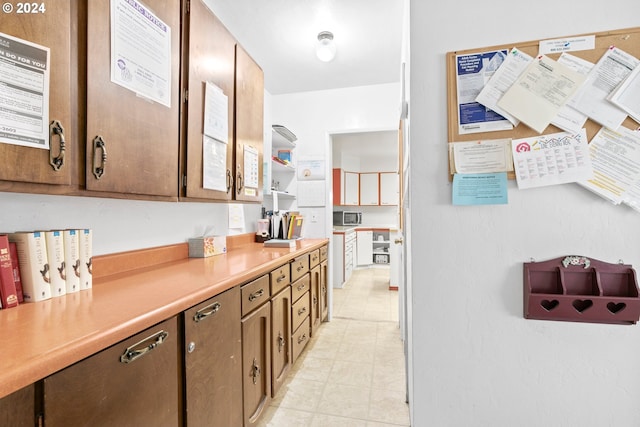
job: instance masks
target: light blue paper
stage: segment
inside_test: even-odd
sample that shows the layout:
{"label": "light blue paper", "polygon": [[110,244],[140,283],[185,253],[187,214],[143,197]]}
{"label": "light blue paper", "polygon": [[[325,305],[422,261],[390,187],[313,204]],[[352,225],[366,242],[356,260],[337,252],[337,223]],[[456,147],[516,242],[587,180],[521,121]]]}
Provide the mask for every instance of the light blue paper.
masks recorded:
{"label": "light blue paper", "polygon": [[455,174],[453,178],[453,188],[452,193],[453,205],[481,205],[504,204],[508,204],[507,187],[507,172],[500,173],[478,174]]}

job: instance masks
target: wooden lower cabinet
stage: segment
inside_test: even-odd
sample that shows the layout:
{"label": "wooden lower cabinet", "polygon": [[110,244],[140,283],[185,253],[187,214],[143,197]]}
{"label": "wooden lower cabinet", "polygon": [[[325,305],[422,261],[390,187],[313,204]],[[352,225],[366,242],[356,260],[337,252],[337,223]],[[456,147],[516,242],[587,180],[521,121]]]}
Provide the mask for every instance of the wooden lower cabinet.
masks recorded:
{"label": "wooden lower cabinet", "polygon": [[328,321],[328,309],[329,305],[328,288],[328,261],[324,260],[320,265],[320,284],[319,309],[320,313],[321,321]]}
{"label": "wooden lower cabinet", "polygon": [[266,303],[246,316],[242,320],[242,374],[244,417],[244,426],[253,426],[257,424],[260,416],[268,406],[271,400],[271,303]]}
{"label": "wooden lower cabinet", "polygon": [[272,367],[271,373],[272,391],[272,397],[275,397],[280,388],[284,382],[291,367],[291,334],[292,330],[291,323],[291,289],[289,285],[275,296],[271,299],[271,312],[272,320],[271,337]]}
{"label": "wooden lower cabinet", "polygon": [[243,418],[242,400],[241,331],[240,288],[237,286],[184,312],[184,327],[185,399],[184,403],[185,413],[185,427],[216,427],[241,426]]}
{"label": "wooden lower cabinet", "polygon": [[32,427],[39,424],[36,423],[36,412],[35,401],[36,395],[35,391],[36,385],[32,384],[0,399],[0,426],[15,427]]}
{"label": "wooden lower cabinet", "polygon": [[320,305],[321,295],[321,268],[319,264],[311,269],[310,274],[310,287],[311,309],[310,317],[311,323],[311,336],[313,336],[317,333],[317,329],[322,322]]}
{"label": "wooden lower cabinet", "polygon": [[91,426],[169,426],[174,427],[180,425],[180,370],[178,366],[178,345],[179,341],[177,317],[176,316],[108,348],[44,379],[44,424],[48,427]]}

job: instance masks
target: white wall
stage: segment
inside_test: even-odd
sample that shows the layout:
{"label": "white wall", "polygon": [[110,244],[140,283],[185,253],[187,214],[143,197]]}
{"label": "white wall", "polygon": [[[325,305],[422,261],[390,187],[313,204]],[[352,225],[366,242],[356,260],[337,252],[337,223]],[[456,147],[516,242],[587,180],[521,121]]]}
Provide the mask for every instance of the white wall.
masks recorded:
{"label": "white wall", "polygon": [[332,156],[330,134],[337,133],[385,130],[397,129],[399,119],[400,87],[398,83],[356,87],[323,91],[305,92],[272,96],[272,114],[273,122],[287,127],[298,137],[296,151],[297,158],[326,158],[326,207],[299,208],[303,216],[309,218],[314,214],[319,220],[315,223],[305,223],[305,237],[330,237],[332,223],[331,162]]}
{"label": "white wall", "polygon": [[519,191],[514,182],[509,182],[508,206],[458,207],[451,206],[451,187],[447,177],[447,137],[445,53],[450,51],[638,26],[636,0],[539,1],[525,4],[522,11],[507,0],[440,2],[436,11],[430,2],[411,0],[411,108],[411,241],[412,313],[413,403],[413,426],[640,426],[640,370],[637,359],[640,352],[640,326],[523,320],[522,299],[522,263],[531,259],[543,260],[576,253],[613,263],[621,259],[640,268],[640,215],[622,206],[613,206],[574,184]]}

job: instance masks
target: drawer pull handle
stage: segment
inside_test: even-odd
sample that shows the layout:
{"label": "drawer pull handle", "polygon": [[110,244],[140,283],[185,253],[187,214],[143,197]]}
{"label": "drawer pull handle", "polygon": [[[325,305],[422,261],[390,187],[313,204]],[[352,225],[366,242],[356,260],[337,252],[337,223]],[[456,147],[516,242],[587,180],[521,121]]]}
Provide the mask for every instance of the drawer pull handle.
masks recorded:
{"label": "drawer pull handle", "polygon": [[302,263],[297,267],[296,271],[297,269],[297,272],[299,272],[304,269],[304,265]]}
{"label": "drawer pull handle", "polygon": [[278,283],[279,283],[283,280],[286,279],[286,275],[283,274],[277,278],[276,281]]}
{"label": "drawer pull handle", "polygon": [[278,351],[281,352],[282,352],[282,350],[285,345],[285,339],[281,332],[279,332],[278,337]]}
{"label": "drawer pull handle", "polygon": [[306,313],[307,309],[306,307],[303,307],[298,310],[298,314],[299,316],[305,313]]}
{"label": "drawer pull handle", "polygon": [[[53,120],[50,124],[50,151],[49,162],[52,167],[55,171],[59,171],[64,164],[65,153],[66,149],[66,143],[64,135],[64,129],[61,124],[58,120]],[[53,150],[53,139],[54,135],[58,135],[59,139],[59,155],[54,157]]]}
{"label": "drawer pull handle", "polygon": [[193,319],[196,323],[216,313],[220,310],[221,306],[220,302],[215,302],[197,311],[194,315]]}
{"label": "drawer pull handle", "polygon": [[306,333],[303,333],[298,339],[298,344],[299,344],[307,339]]}
{"label": "drawer pull handle", "polygon": [[253,380],[253,384],[257,384],[257,379],[260,375],[261,371],[260,367],[257,363],[257,361],[254,357],[253,362],[251,369],[251,375]]}
{"label": "drawer pull handle", "polygon": [[[150,336],[127,348],[120,358],[120,362],[125,363],[130,363],[149,353],[149,352],[165,342],[168,336],[168,332],[162,330]],[[150,343],[142,346],[149,341],[154,341]]]}
{"label": "drawer pull handle", "polygon": [[297,289],[298,291],[302,291],[304,288],[305,290],[306,284],[303,283],[303,284],[298,285]]}
{"label": "drawer pull handle", "polygon": [[231,171],[232,170],[227,169],[227,188],[226,192],[229,194],[233,185],[233,177]]}
{"label": "drawer pull handle", "polygon": [[255,292],[256,293],[251,293],[248,298],[249,301],[251,302],[263,296],[264,292],[264,290],[262,287],[261,289]]}

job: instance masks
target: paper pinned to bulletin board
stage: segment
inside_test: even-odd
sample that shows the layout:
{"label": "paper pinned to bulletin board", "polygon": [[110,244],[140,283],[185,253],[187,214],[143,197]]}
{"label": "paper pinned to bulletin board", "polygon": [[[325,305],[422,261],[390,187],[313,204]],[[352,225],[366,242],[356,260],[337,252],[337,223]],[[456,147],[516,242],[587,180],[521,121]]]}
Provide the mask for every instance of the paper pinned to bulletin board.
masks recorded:
{"label": "paper pinned to bulletin board", "polygon": [[299,181],[321,180],[325,180],[326,176],[325,167],[325,159],[299,159],[297,166],[297,177]]}

